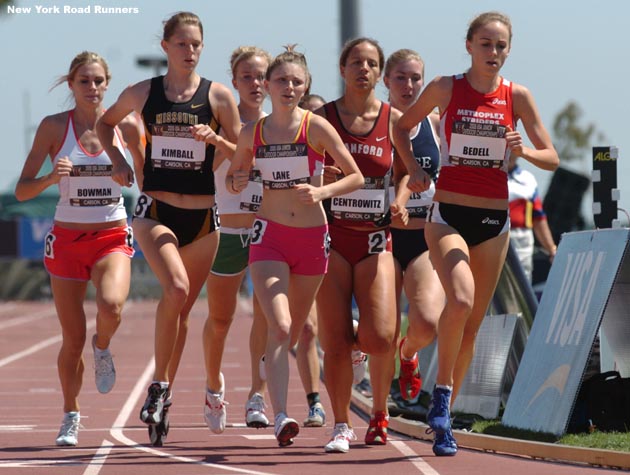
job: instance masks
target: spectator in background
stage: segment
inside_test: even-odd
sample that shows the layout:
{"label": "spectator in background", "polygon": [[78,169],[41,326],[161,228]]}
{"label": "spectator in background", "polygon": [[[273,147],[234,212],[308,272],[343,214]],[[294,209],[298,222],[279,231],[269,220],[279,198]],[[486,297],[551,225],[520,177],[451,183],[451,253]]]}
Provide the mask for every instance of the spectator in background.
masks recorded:
{"label": "spectator in background", "polygon": [[509,206],[510,214],[510,241],[516,252],[527,277],[531,281],[533,269],[533,259],[535,238],[541,245],[551,261],[553,261],[557,249],[542,206],[536,179],[532,173],[521,168],[517,163],[518,157],[512,153],[509,158],[508,173]]}

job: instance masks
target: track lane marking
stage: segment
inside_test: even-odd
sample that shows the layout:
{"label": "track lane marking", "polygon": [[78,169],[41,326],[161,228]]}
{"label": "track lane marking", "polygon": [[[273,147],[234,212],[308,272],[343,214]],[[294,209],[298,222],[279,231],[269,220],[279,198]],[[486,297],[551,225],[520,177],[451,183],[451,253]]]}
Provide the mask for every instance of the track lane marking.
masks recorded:
{"label": "track lane marking", "polygon": [[433,468],[410,448],[405,442],[401,441],[392,441],[391,444],[393,446],[406,457],[408,457],[409,462],[414,465],[422,475],[440,475],[440,473]]}
{"label": "track lane marking", "polygon": [[135,409],[146,389],[155,369],[155,362],[152,357],[149,363],[140,377],[137,381],[116,419],[110,431],[110,435],[119,442],[131,448],[146,452],[155,456],[168,458],[172,460],[215,469],[223,471],[249,475],[275,475],[269,472],[261,472],[215,464],[204,462],[190,458],[178,456],[150,447],[141,444],[127,437],[123,433],[123,429],[131,414]]}
{"label": "track lane marking", "polygon": [[[31,355],[35,353],[61,341],[62,339],[62,334],[56,336],[48,338],[26,349],[19,352],[13,354],[0,360],[0,368],[16,361],[23,358]],[[94,327],[96,323],[96,319],[92,319],[87,322],[86,329],[90,329]]]}

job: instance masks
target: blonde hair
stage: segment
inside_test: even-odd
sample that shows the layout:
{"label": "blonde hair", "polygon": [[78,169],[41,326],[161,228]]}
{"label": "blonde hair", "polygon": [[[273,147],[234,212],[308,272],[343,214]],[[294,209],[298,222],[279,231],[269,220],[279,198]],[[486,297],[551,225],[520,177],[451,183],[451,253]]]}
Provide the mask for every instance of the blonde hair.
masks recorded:
{"label": "blonde hair", "polygon": [[241,62],[249,59],[253,57],[259,57],[264,58],[268,65],[272,60],[271,55],[266,51],[262,49],[255,46],[240,46],[233,51],[230,60],[230,67],[231,73],[233,78],[236,78],[236,71],[238,66]]}
{"label": "blonde hair", "polygon": [[419,54],[415,51],[410,49],[400,49],[390,54],[385,64],[384,75],[388,77],[394,67],[402,62],[410,60],[415,60],[419,62],[422,66],[422,74],[424,77],[424,70],[425,64],[423,60]]}
{"label": "blonde hair", "polygon": [[97,53],[88,51],[83,51],[75,56],[70,65],[68,73],[58,78],[51,88],[51,90],[63,83],[73,81],[80,67],[94,63],[98,63],[103,67],[106,77],[107,84],[109,84],[112,76],[107,62]]}

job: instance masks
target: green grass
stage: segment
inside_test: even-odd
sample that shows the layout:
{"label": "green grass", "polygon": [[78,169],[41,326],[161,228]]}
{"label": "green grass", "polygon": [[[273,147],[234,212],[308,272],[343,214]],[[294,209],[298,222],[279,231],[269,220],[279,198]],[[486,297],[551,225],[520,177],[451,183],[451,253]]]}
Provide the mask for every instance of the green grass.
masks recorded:
{"label": "green grass", "polygon": [[559,437],[553,434],[530,431],[504,426],[499,421],[479,420],[472,424],[472,432],[503,437],[542,442],[555,443],[571,446],[630,452],[630,433],[606,432],[595,431],[591,433],[569,434]]}

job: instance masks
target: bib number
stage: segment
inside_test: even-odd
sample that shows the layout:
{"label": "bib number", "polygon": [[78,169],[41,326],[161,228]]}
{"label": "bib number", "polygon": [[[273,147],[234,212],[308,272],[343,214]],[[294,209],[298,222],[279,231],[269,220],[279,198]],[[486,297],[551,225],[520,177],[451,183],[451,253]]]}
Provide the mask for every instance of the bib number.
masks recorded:
{"label": "bib number", "polygon": [[377,254],[382,253],[386,251],[386,244],[387,240],[385,231],[381,230],[368,235],[368,254]]}

